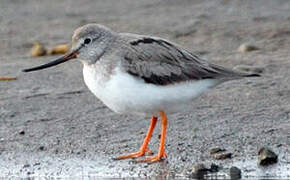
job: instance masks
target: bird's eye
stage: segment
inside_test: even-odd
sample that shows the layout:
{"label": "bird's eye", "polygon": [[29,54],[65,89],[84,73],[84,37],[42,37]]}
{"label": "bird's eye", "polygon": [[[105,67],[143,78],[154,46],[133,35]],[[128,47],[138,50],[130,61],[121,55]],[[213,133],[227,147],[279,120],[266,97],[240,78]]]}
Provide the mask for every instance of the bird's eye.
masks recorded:
{"label": "bird's eye", "polygon": [[92,41],[91,40],[90,38],[86,38],[84,41],[84,44],[88,44]]}

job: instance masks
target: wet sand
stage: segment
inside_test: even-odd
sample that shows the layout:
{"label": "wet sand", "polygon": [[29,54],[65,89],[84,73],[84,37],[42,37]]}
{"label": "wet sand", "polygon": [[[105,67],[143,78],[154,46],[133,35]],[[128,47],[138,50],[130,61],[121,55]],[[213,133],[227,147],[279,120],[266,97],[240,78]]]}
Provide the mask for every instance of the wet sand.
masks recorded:
{"label": "wet sand", "polygon": [[[290,3],[284,0],[230,1],[192,1],[188,0],[174,1],[149,0],[135,1],[131,0],[115,1],[92,1],[88,0],[80,1],[69,0],[65,1],[54,0],[41,2],[36,0],[25,1],[17,0],[4,0],[0,6],[0,39],[1,43],[0,54],[0,76],[18,77],[13,81],[0,81],[0,176],[30,176],[71,177],[77,179],[81,176],[92,177],[186,177],[186,171],[201,163],[209,166],[213,163],[220,167],[219,176],[228,177],[228,170],[233,165],[241,169],[243,177],[290,177],[290,102],[290,50]],[[116,114],[107,108],[88,90],[83,81],[81,62],[74,61],[49,69],[33,73],[21,73],[22,69],[47,62],[58,56],[48,56],[31,58],[29,53],[34,41],[41,41],[45,46],[50,47],[58,43],[70,42],[73,30],[82,25],[91,22],[103,24],[119,32],[130,32],[140,34],[148,34],[168,39],[181,45],[191,51],[200,54],[204,59],[231,68],[242,64],[258,67],[264,70],[261,78],[251,78],[225,83],[196,99],[193,103],[191,111],[170,116],[166,144],[166,148],[169,158],[165,161],[153,164],[135,164],[128,160],[115,162],[111,159],[122,154],[136,151],[142,142],[150,122],[149,118]],[[270,147],[280,158],[277,164],[264,168],[257,166],[257,157],[258,149],[264,146]],[[211,147],[222,147],[232,154],[232,159],[216,160],[210,154]],[[150,143],[150,149],[156,153],[158,148],[160,126],[158,125]],[[258,50],[245,53],[238,52],[238,47],[245,42],[260,48]]]}

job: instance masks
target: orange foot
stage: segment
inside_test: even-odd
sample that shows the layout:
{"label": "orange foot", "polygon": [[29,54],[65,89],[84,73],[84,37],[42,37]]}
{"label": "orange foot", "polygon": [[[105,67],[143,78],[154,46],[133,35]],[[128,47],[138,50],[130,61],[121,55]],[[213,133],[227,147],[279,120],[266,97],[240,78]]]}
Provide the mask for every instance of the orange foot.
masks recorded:
{"label": "orange foot", "polygon": [[160,161],[164,158],[163,157],[167,158],[168,156],[165,152],[164,153],[159,155],[160,154],[157,155],[148,157],[144,159],[138,160],[135,161],[137,162],[151,162],[152,163]]}
{"label": "orange foot", "polygon": [[119,160],[131,158],[135,158],[140,157],[145,155],[145,153],[148,153],[150,155],[154,154],[148,149],[147,149],[144,151],[141,150],[135,153],[130,153],[132,154],[124,155],[113,159],[115,160]]}
{"label": "orange foot", "polygon": [[139,151],[135,153],[130,153],[132,154],[124,155],[113,159],[116,160],[120,160],[129,158],[133,158],[140,157],[145,155],[145,153],[149,153],[147,154],[151,155],[153,154],[147,147],[151,137],[154,129],[156,125],[157,119],[158,118],[153,116],[151,119],[151,123],[146,136],[142,145]]}

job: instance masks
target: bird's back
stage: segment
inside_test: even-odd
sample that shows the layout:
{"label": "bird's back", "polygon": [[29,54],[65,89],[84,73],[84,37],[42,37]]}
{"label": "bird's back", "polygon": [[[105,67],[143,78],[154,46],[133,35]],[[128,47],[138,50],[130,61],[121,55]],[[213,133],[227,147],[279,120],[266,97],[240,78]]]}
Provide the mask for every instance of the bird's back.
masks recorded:
{"label": "bird's back", "polygon": [[157,85],[167,85],[175,83],[179,83],[185,81],[196,81],[204,79],[217,79],[223,81],[251,76],[258,76],[255,74],[249,74],[237,72],[221,66],[210,63],[202,59],[198,56],[181,47],[178,45],[163,39],[157,37],[153,37],[131,34],[124,34],[120,33],[120,39],[117,43],[123,47],[121,47],[122,53],[121,64],[125,71],[132,75],[143,79],[145,82]]}

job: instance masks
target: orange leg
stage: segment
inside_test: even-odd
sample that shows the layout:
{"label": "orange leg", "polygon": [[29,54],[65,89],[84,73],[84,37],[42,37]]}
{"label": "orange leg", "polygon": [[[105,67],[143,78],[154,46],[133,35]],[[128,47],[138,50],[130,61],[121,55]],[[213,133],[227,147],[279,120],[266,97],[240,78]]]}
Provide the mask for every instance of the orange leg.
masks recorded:
{"label": "orange leg", "polygon": [[124,155],[113,159],[118,160],[120,160],[130,158],[134,158],[142,156],[144,156],[147,151],[150,155],[151,154],[153,153],[148,149],[147,148],[149,142],[152,135],[154,129],[156,125],[157,119],[158,118],[153,116],[151,119],[151,123],[146,136],[142,145],[139,151],[135,153],[130,153],[132,154]]}
{"label": "orange leg", "polygon": [[156,162],[162,160],[163,157],[167,157],[167,154],[165,152],[165,141],[167,125],[167,117],[165,113],[166,112],[160,111],[162,127],[161,132],[161,136],[159,150],[157,155],[146,158],[142,160],[138,160],[137,162]]}

